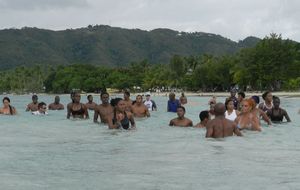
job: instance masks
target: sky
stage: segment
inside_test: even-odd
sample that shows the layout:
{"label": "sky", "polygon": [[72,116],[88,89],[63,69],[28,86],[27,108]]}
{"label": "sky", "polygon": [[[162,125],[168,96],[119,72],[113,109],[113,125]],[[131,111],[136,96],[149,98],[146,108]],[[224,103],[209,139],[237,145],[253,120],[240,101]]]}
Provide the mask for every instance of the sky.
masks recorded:
{"label": "sky", "polygon": [[12,28],[33,27],[55,30],[60,30],[80,28],[90,25],[108,25],[112,26],[132,29],[136,28],[144,30],[152,30],[158,28],[167,28],[179,31],[190,32],[204,32],[218,34],[235,41],[242,40],[249,36],[255,36],[261,38],[267,36],[271,33],[281,34],[284,39],[288,38],[300,42],[300,22],[298,21],[300,17],[300,0],[0,0],[0,29]]}

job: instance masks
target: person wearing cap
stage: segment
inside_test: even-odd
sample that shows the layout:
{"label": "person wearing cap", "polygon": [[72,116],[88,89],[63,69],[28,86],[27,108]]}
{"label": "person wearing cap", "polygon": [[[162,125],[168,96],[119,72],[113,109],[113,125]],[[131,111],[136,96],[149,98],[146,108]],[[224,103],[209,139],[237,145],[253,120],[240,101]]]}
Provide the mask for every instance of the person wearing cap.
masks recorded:
{"label": "person wearing cap", "polygon": [[149,98],[151,98],[151,94],[150,93],[146,93],[145,97],[146,95],[146,100],[143,102],[146,107],[147,107],[149,111],[157,111],[157,107],[155,102],[151,99]]}
{"label": "person wearing cap", "polygon": [[31,112],[36,111],[38,110],[38,96],[37,95],[33,95],[32,98],[32,103],[28,104],[26,110],[27,111],[33,111]]}

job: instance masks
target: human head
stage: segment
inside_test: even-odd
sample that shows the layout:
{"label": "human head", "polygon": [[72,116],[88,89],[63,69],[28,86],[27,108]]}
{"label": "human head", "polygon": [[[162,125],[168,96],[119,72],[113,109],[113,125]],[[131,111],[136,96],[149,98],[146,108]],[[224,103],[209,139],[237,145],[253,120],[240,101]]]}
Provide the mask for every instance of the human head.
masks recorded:
{"label": "human head", "polygon": [[146,100],[149,101],[151,96],[150,93],[146,93],[145,97],[146,95]]}
{"label": "human head", "polygon": [[101,100],[103,104],[108,104],[109,102],[109,94],[106,92],[102,92],[100,96]]}
{"label": "human head", "polygon": [[225,110],[225,105],[222,103],[217,103],[214,107],[214,112],[216,116],[224,116],[226,109]]}
{"label": "human head", "polygon": [[143,98],[142,95],[137,95],[136,98],[136,103],[140,104],[141,103],[143,102]]}
{"label": "human head", "polygon": [[73,90],[70,94],[70,97],[73,103],[74,103],[74,97],[76,92],[74,91]]}
{"label": "human head", "polygon": [[211,103],[210,101],[210,108],[209,112],[212,113],[214,113],[214,109],[216,104],[213,100]]}
{"label": "human head", "polygon": [[169,100],[175,100],[175,93],[171,92],[169,95]]}
{"label": "human head", "polygon": [[267,102],[272,102],[272,97],[273,99],[272,92],[271,91],[267,91],[262,94],[262,98]]}
{"label": "human head", "polygon": [[206,111],[201,111],[199,115],[199,117],[201,121],[208,120],[209,120],[209,112],[205,110]]}
{"label": "human head", "polygon": [[256,105],[259,104],[260,100],[259,96],[252,96],[251,99],[253,99]]}
{"label": "human head", "polygon": [[127,100],[130,98],[130,92],[128,91],[124,91],[124,99]]}
{"label": "human head", "polygon": [[38,110],[41,112],[45,113],[47,109],[47,107],[46,103],[42,102],[41,101],[38,105]]}
{"label": "human head", "polygon": [[252,111],[255,107],[255,101],[251,98],[247,99],[244,99],[242,102],[242,112],[245,113]]}
{"label": "human head", "polygon": [[93,96],[92,95],[88,95],[87,98],[88,102],[91,102],[89,103],[93,102]]}
{"label": "human head", "polygon": [[57,104],[61,103],[60,102],[60,97],[59,96],[55,96],[55,98],[54,102]]}
{"label": "human head", "polygon": [[225,103],[225,107],[227,111],[228,110],[232,111],[234,108],[234,103],[232,99],[230,98],[228,98]]}
{"label": "human head", "polygon": [[231,97],[235,97],[236,93],[236,89],[234,88],[233,87],[230,91],[230,93]]}
{"label": "human head", "polygon": [[125,111],[126,105],[123,99],[119,98],[116,98],[111,100],[111,104],[114,108],[115,107],[116,110],[123,112]]}
{"label": "human head", "polygon": [[238,101],[241,102],[245,97],[245,93],[243,92],[238,92]]}
{"label": "human head", "polygon": [[180,118],[184,117],[186,109],[185,111],[185,108],[182,106],[178,106],[177,109],[177,114],[179,118]]}
{"label": "human head", "polygon": [[38,101],[38,96],[37,95],[33,95],[32,98],[33,103],[36,104]]}
{"label": "human head", "polygon": [[8,97],[4,97],[3,99],[3,103],[4,107],[9,107],[10,103],[10,99]]}
{"label": "human head", "polygon": [[280,98],[276,96],[273,96],[273,105],[275,109],[278,109],[280,105]]}
{"label": "human head", "polygon": [[74,103],[79,103],[80,102],[81,96],[79,92],[75,92],[73,99]]}

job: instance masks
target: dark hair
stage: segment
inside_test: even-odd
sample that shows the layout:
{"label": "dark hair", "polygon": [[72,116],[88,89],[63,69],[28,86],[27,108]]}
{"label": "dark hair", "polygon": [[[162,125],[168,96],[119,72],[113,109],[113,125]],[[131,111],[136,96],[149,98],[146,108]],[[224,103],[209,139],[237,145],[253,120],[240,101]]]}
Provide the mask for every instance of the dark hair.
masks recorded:
{"label": "dark hair", "polygon": [[105,92],[101,92],[100,97],[101,97],[106,94],[107,95],[109,96],[108,92],[104,91]]}
{"label": "dark hair", "polygon": [[252,96],[251,98],[254,100],[256,104],[259,104],[260,100],[259,96]]}
{"label": "dark hair", "polygon": [[111,99],[110,104],[114,107],[122,100],[124,99],[120,98],[113,98],[115,99]]}
{"label": "dark hair", "polygon": [[199,115],[200,120],[202,121],[207,118],[209,118],[209,113],[206,109],[205,111],[201,111]]}
{"label": "dark hair", "polygon": [[87,98],[88,100],[91,96],[92,98],[92,95],[88,95]]}
{"label": "dark hair", "polygon": [[38,108],[40,108],[45,105],[46,107],[46,103],[45,102],[41,102],[38,104]]}
{"label": "dark hair", "polygon": [[130,96],[130,92],[128,91],[124,91],[124,94],[128,96]]}
{"label": "dark hair", "polygon": [[267,91],[263,93],[262,96],[262,97],[264,101],[266,97],[270,92],[271,94],[271,91]]}
{"label": "dark hair", "polygon": [[234,102],[232,98],[227,98],[225,102],[225,108],[227,111],[227,105],[228,105],[230,101]]}
{"label": "dark hair", "polygon": [[186,112],[185,107],[181,106],[179,106],[178,105],[177,110],[179,109],[183,109],[184,112]]}
{"label": "dark hair", "polygon": [[241,97],[245,98],[245,93],[243,92],[238,92],[238,95],[243,96]]}
{"label": "dark hair", "polygon": [[143,97],[143,96],[139,94],[136,96],[136,98],[140,96],[142,99]]}
{"label": "dark hair", "polygon": [[277,96],[273,96],[273,102],[275,99],[280,101],[280,98]]}
{"label": "dark hair", "polygon": [[[9,110],[11,115],[13,115],[13,107],[10,105],[9,106]],[[10,100],[8,97],[4,97],[3,100],[3,104],[6,99],[10,104]]]}
{"label": "dark hair", "polygon": [[33,99],[38,99],[38,96],[37,95],[33,95],[32,98]]}

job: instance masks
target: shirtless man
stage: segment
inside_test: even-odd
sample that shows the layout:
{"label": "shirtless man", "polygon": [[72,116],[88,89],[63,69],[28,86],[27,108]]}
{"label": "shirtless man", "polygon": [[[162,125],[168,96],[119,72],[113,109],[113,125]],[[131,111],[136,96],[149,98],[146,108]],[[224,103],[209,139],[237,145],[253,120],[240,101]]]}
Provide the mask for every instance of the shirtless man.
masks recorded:
{"label": "shirtless man", "polygon": [[87,98],[88,102],[84,105],[88,108],[86,109],[93,110],[94,110],[97,105],[94,101],[93,103],[93,96],[92,95],[88,95]]}
{"label": "shirtless man", "polygon": [[131,108],[132,106],[132,100],[130,98],[130,92],[129,91],[125,91],[124,94],[124,101],[126,106],[125,110],[128,111],[132,112]]}
{"label": "shirtless man", "polygon": [[132,108],[132,112],[135,117],[150,117],[150,113],[148,109],[144,104],[143,101],[143,97],[141,95],[137,95],[136,98],[136,100],[134,104],[131,108]]}
{"label": "shirtless man", "polygon": [[113,116],[113,107],[109,102],[109,94],[106,92],[102,92],[100,96],[102,102],[103,103],[95,107],[94,112],[94,121],[95,123],[99,123],[98,120],[98,116],[100,116],[101,123],[108,123],[108,118],[112,118]]}
{"label": "shirtless man", "polygon": [[208,111],[201,111],[199,115],[200,121],[200,123],[199,123],[193,127],[197,128],[205,128],[207,124],[210,119],[210,116]]}
{"label": "shirtless man", "polygon": [[28,104],[26,110],[27,111],[33,111],[31,112],[36,111],[38,110],[38,96],[37,95],[33,95],[32,98],[32,103]]}
{"label": "shirtless man", "polygon": [[242,135],[234,122],[227,119],[226,119],[224,114],[226,110],[225,107],[226,106],[222,103],[218,103],[215,105],[215,109],[214,109],[216,117],[212,120],[207,123],[206,130],[206,138],[223,138],[229,136],[233,136],[233,134],[236,134],[238,136],[242,136]]}
{"label": "shirtless man", "polygon": [[178,107],[177,108],[177,113],[178,117],[171,120],[169,124],[171,126],[190,127],[194,126],[193,125],[193,122],[189,119],[184,117],[185,113],[185,108],[181,106],[180,106]]}
{"label": "shirtless man", "polygon": [[49,110],[64,110],[64,105],[60,103],[60,97],[59,96],[55,96],[55,98],[54,103],[51,103],[48,107]]}

